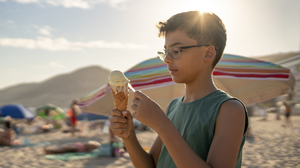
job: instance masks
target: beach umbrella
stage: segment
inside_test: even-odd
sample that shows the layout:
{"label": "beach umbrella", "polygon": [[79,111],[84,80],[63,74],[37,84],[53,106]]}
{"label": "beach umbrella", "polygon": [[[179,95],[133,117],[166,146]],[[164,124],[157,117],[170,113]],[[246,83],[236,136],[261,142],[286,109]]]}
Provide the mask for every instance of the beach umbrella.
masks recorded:
{"label": "beach umbrella", "polygon": [[80,121],[87,119],[88,121],[101,120],[106,120],[109,118],[106,116],[97,114],[85,112],[82,112],[81,114],[77,116],[77,119]]}
{"label": "beach umbrella", "polygon": [[[248,105],[266,100],[288,93],[294,88],[295,80],[290,70],[270,62],[262,61],[247,57],[225,54],[224,55],[216,67],[213,73],[213,78],[217,87],[220,89],[225,91],[231,95],[240,99],[247,105]],[[179,97],[184,95],[184,85],[174,83],[168,71],[166,64],[157,57],[142,62],[131,68],[123,74],[130,80],[131,85],[137,90],[140,90],[146,94],[160,105],[164,110],[173,98]],[[108,84],[105,84],[81,99],[81,103],[79,105],[83,110],[94,113],[109,115],[112,108],[114,107],[111,92]],[[129,106],[128,105],[129,110],[132,103],[132,93],[130,93]]]}
{"label": "beach umbrella", "polygon": [[61,108],[51,104],[46,104],[48,105],[45,105],[36,109],[36,116],[40,116],[40,117],[45,119],[49,117],[47,115],[46,113],[48,110],[50,118],[54,120],[59,120],[64,119],[66,114],[65,115],[65,111],[61,109]]}
{"label": "beach umbrella", "polygon": [[213,73],[214,80],[217,87],[225,91],[231,95],[240,99],[247,105],[249,105],[271,99],[282,95],[287,94],[293,90],[295,86],[295,79],[290,69],[281,66],[270,62],[259,60],[251,58],[234,55],[225,55],[222,59],[218,64]]}
{"label": "beach umbrella", "polygon": [[35,117],[33,113],[29,110],[23,106],[18,104],[10,104],[8,105],[4,105],[0,107],[1,114],[1,118],[2,117],[10,116],[11,118],[18,119],[33,119]]}

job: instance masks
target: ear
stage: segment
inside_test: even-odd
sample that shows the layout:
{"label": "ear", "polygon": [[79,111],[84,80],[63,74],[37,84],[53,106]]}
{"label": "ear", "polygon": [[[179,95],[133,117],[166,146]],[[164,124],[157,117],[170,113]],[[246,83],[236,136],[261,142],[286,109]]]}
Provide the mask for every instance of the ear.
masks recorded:
{"label": "ear", "polygon": [[213,61],[216,55],[216,51],[214,46],[212,45],[211,45],[207,47],[205,55],[204,60],[209,61]]}

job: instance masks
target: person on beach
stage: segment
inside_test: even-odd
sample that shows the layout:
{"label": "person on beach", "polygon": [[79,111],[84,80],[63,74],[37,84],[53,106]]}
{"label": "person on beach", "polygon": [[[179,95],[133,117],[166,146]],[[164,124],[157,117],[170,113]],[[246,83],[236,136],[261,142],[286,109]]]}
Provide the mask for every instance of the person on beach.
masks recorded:
{"label": "person on beach", "polygon": [[95,141],[90,141],[86,143],[77,142],[75,143],[66,144],[56,148],[45,147],[44,149],[44,153],[47,154],[60,154],[67,153],[84,152],[90,152],[95,149],[97,149],[100,145],[101,147],[100,143],[99,143]]}
{"label": "person on beach", "polygon": [[78,105],[79,101],[79,99],[74,99],[70,107],[68,114],[70,115],[71,123],[71,135],[74,136],[75,136],[76,127],[77,121],[77,114],[78,116],[81,112],[81,111]]}
{"label": "person on beach", "polygon": [[[139,91],[135,91],[132,107],[133,113],[126,111],[121,112],[115,109],[111,110],[110,126],[114,134],[122,138],[132,161],[135,167],[150,167],[165,168],[182,167],[187,168],[200,167],[204,168],[215,167],[241,167],[242,159],[242,151],[248,126],[248,118],[245,106],[241,101],[216,88],[212,78],[213,69],[221,58],[226,44],[226,30],[224,25],[219,17],[213,13],[201,13],[197,10],[175,14],[165,22],[160,22],[157,26],[159,30],[159,36],[165,37],[165,49],[158,52],[160,58],[167,64],[169,72],[174,82],[185,84],[185,96],[172,100],[166,110],[166,115],[159,105],[146,95]],[[143,148],[142,148],[137,139],[133,126],[133,117],[154,130],[158,135],[148,154]]]}
{"label": "person on beach", "polygon": [[50,114],[50,112],[51,110],[47,108],[46,107],[45,112],[46,117],[45,122],[47,124],[52,124],[52,120]]}
{"label": "person on beach", "polygon": [[20,141],[16,139],[16,133],[12,128],[12,120],[10,116],[8,116],[4,118],[4,125],[5,129],[4,132],[0,132],[0,145],[6,146],[19,145],[22,143]]}
{"label": "person on beach", "polygon": [[286,110],[285,111],[285,126],[287,127],[291,126],[289,127],[292,127],[292,122],[290,117],[291,115],[291,109],[287,102],[283,102],[283,106],[284,105]]}

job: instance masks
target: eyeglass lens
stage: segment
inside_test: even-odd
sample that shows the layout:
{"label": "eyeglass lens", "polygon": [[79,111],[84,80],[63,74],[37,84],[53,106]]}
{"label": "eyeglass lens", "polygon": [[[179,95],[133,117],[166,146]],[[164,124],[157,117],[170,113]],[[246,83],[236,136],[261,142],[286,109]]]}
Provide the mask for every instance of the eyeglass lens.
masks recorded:
{"label": "eyeglass lens", "polygon": [[169,54],[169,55],[172,59],[176,59],[180,57],[180,52],[179,48],[175,47],[171,47],[173,48],[169,48],[168,50],[162,50],[158,52],[158,56],[159,54],[160,59],[164,61],[165,57]]}

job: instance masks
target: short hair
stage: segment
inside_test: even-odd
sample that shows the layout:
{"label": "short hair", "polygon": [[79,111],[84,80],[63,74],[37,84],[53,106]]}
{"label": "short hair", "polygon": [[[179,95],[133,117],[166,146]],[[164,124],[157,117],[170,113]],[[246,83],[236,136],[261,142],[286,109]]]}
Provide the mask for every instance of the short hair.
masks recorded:
{"label": "short hair", "polygon": [[216,50],[216,57],[213,62],[213,69],[221,58],[223,54],[224,49],[226,45],[227,35],[225,26],[220,18],[216,14],[208,12],[189,11],[185,12],[176,14],[171,17],[166,21],[160,21],[156,26],[159,30],[158,37],[164,37],[168,32],[172,32],[178,30],[185,32],[189,38],[196,40],[199,45],[213,45]]}

